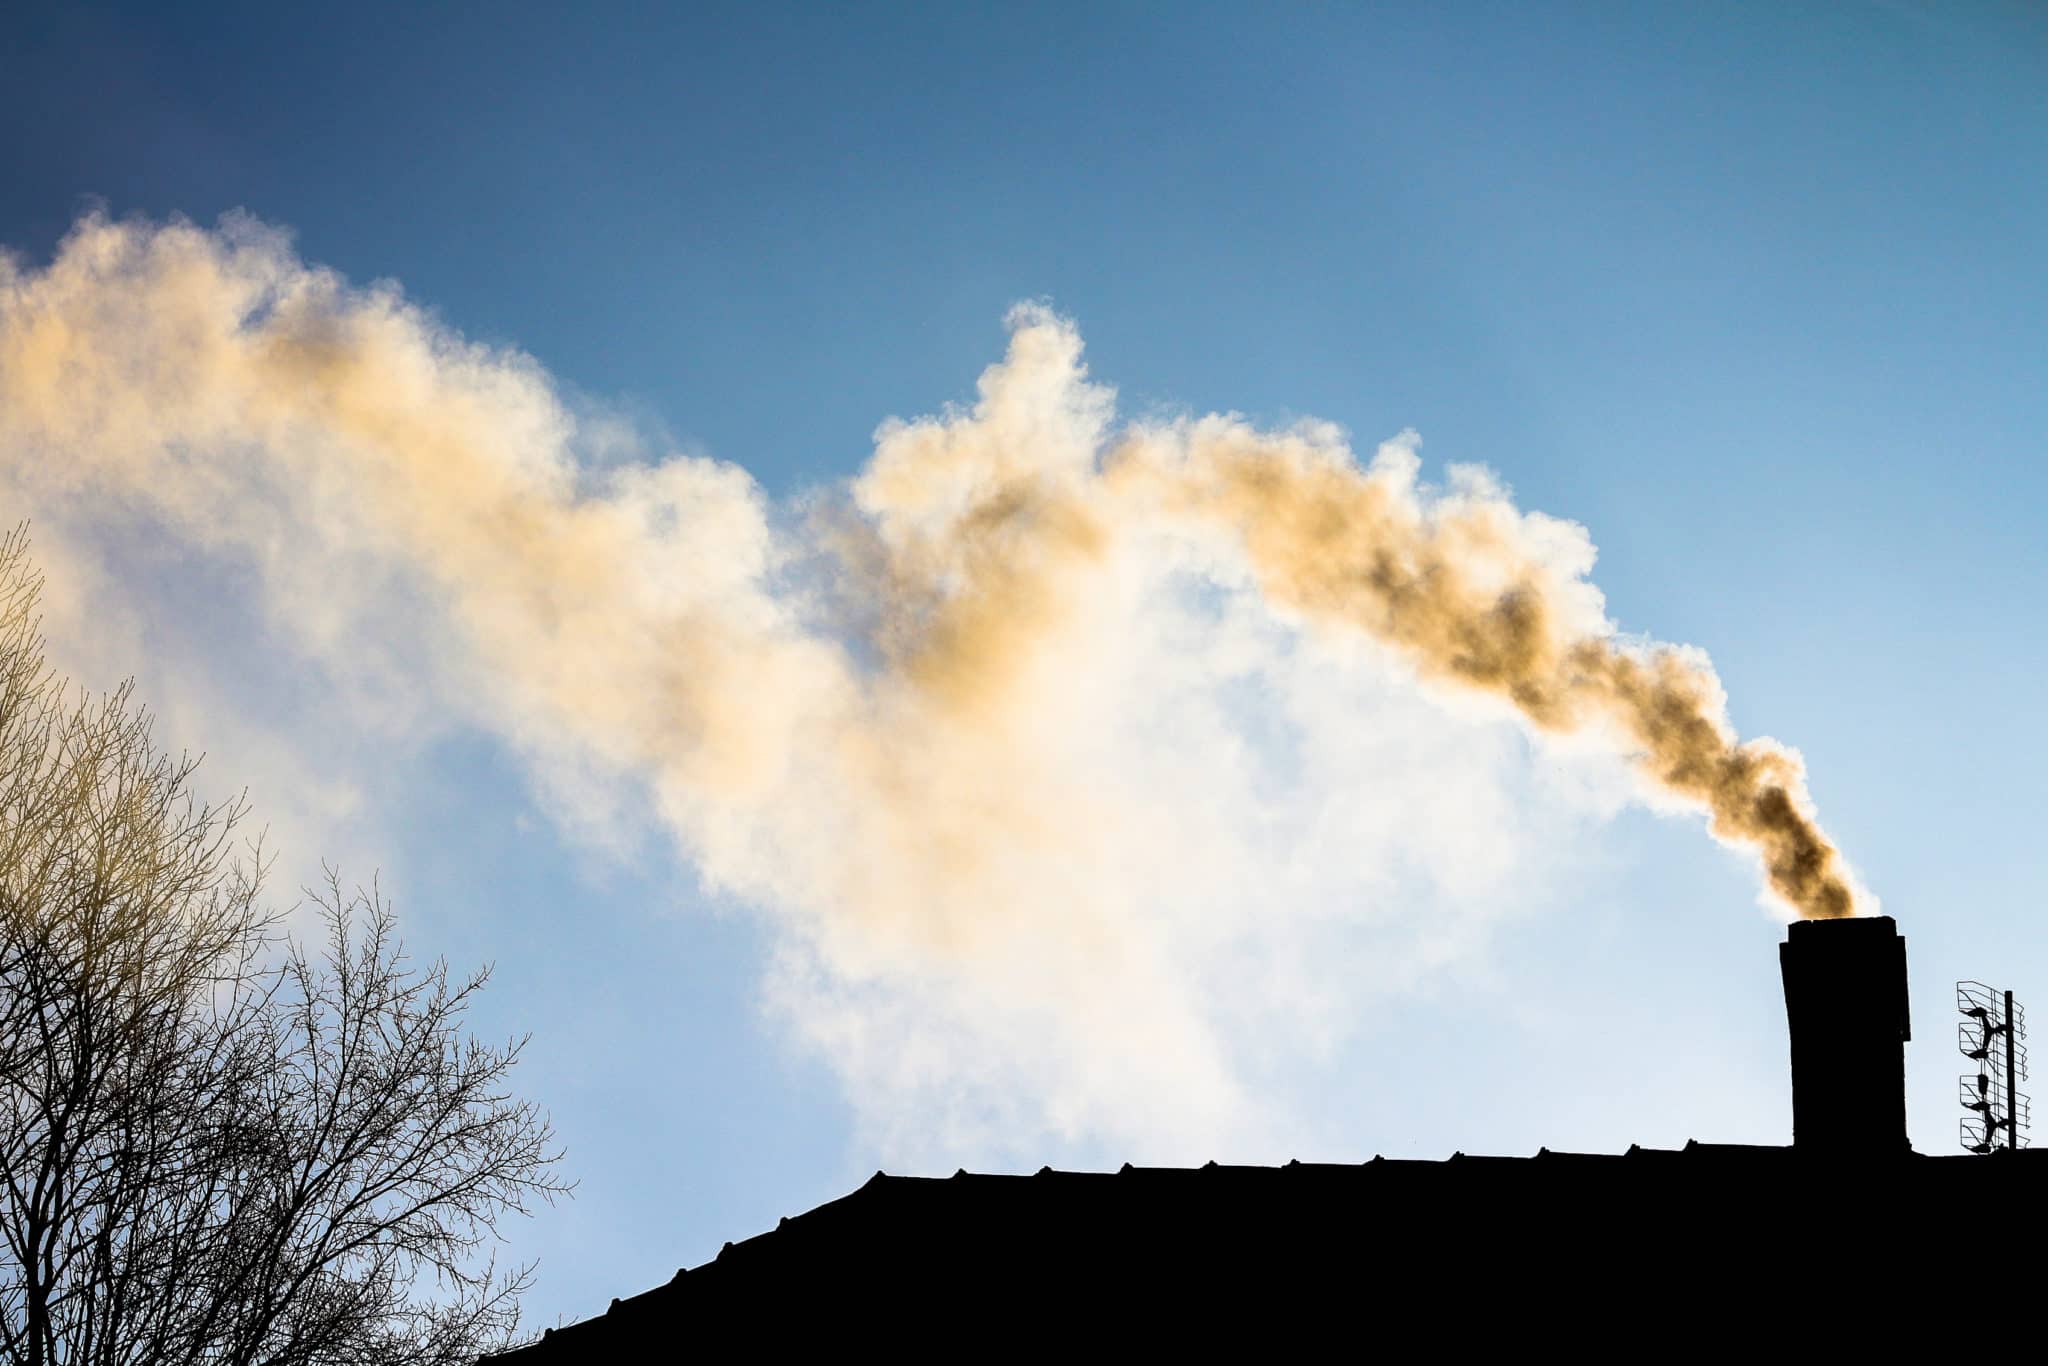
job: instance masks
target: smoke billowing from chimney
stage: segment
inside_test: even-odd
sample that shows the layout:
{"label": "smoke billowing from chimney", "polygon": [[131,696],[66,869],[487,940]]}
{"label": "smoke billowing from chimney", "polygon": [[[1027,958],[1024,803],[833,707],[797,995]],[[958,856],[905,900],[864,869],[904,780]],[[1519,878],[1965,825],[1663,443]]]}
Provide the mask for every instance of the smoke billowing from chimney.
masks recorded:
{"label": "smoke billowing from chimney", "polygon": [[[1203,1006],[1216,984],[1182,975],[1153,910],[1166,877],[1191,904],[1228,880],[1212,861],[1280,799],[1203,802],[1236,780],[1214,768],[1162,774],[1184,805],[1167,815],[1133,784],[1128,699],[1156,700],[1163,725],[1201,729],[1210,712],[1175,706],[1177,631],[1226,598],[1215,677],[1242,640],[1277,629],[1335,643],[1375,641],[1447,702],[1509,708],[1537,732],[1601,740],[1627,756],[1651,793],[1705,810],[1714,835],[1759,857],[1772,898],[1804,918],[1871,909],[1813,815],[1797,752],[1732,733],[1719,681],[1699,651],[1621,639],[1588,577],[1594,550],[1579,526],[1521,510],[1482,472],[1454,467],[1444,490],[1421,485],[1412,437],[1360,461],[1333,427],[1262,431],[1232,416],[1118,425],[1111,390],[1088,380],[1074,326],[1038,307],[1014,312],[1007,356],[984,373],[972,408],[880,428],[872,459],[845,490],[778,505],[736,466],[679,454],[653,459],[622,425],[571,408],[532,359],[465,341],[384,284],[361,290],[297,260],[283,234],[241,218],[214,230],[89,219],[78,225],[46,268],[0,261],[0,489],[28,515],[139,524],[251,577],[273,620],[305,657],[344,672],[410,622],[419,645],[406,686],[506,739],[587,814],[619,774],[645,781],[663,821],[710,883],[771,908],[856,993],[908,971],[947,973],[946,1010],[999,1012],[1017,1037],[1039,1036],[1046,983],[1073,997],[1059,1037],[1092,1094],[1135,1108],[1236,1107]],[[1132,1038],[1124,1069],[1103,1062],[1109,1033]],[[1147,764],[1175,762],[1168,743],[1145,750]]]}
{"label": "smoke billowing from chimney", "polygon": [[1403,652],[1426,678],[1498,696],[1541,731],[1611,728],[1653,786],[1707,810],[1713,834],[1759,855],[1772,893],[1804,919],[1854,915],[1858,898],[1840,858],[1813,815],[1798,754],[1768,739],[1739,742],[1725,718],[1725,695],[1704,654],[1692,649],[1623,643],[1603,616],[1599,596],[1583,578],[1591,559],[1576,528],[1517,511],[1496,486],[1472,476],[1452,496],[1431,500],[1418,495],[1413,451],[1399,444],[1362,470],[1334,434],[1261,434],[1231,420],[1210,418],[1165,433],[1139,434],[1111,458],[1109,477],[1116,483],[1133,467],[1164,501],[1186,515],[1221,520],[1241,539],[1268,598],[1319,622],[1361,630]]}

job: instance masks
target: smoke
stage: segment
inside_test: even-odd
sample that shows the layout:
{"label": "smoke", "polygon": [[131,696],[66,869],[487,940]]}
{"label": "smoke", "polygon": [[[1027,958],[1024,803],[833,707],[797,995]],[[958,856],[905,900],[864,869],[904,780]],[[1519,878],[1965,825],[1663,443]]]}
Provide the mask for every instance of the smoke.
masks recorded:
{"label": "smoke", "polygon": [[[0,490],[82,565],[138,528],[253,586],[267,617],[365,727],[447,716],[497,735],[527,757],[570,825],[604,838],[640,791],[710,886],[772,912],[783,938],[772,994],[858,1087],[899,1094],[982,1088],[983,1108],[1026,1094],[1053,1132],[1224,1131],[1249,1108],[1227,1035],[1249,1017],[1278,1010],[1314,1034],[1331,1005],[1307,967],[1328,927],[1282,935],[1267,903],[1358,905],[1410,864],[1474,903],[1495,892],[1529,847],[1496,780],[1501,734],[1445,714],[1510,714],[1535,732],[1624,757],[1653,799],[1704,809],[1714,836],[1759,858],[1771,897],[1798,916],[1848,915],[1870,904],[1815,821],[1797,752],[1732,733],[1720,684],[1699,651],[1624,640],[1605,617],[1583,529],[1517,508],[1482,472],[1456,469],[1446,490],[1423,486],[1412,436],[1361,462],[1331,427],[1262,431],[1229,416],[1119,425],[1112,391],[1088,379],[1074,326],[1040,307],[1012,313],[1008,354],[984,373],[972,407],[878,429],[872,458],[848,487],[778,506],[738,467],[688,455],[620,452],[616,427],[573,411],[532,359],[465,341],[384,284],[363,290],[297,260],[284,234],[238,216],[217,229],[84,219],[44,268],[0,261]],[[1427,963],[1464,931],[1451,921],[1413,928],[1395,959]],[[1385,809],[1367,791],[1373,771],[1431,775]],[[1429,703],[1359,660],[1396,661],[1424,684]],[[1435,827],[1406,819],[1436,793],[1447,802]]]}
{"label": "smoke", "polygon": [[1800,917],[1854,915],[1858,899],[1845,864],[1817,823],[1798,754],[1768,738],[1739,743],[1726,719],[1726,696],[1703,652],[1662,645],[1633,646],[1617,638],[1589,581],[1593,549],[1578,527],[1517,509],[1483,474],[1468,474],[1453,495],[1429,501],[1418,495],[1413,445],[1396,443],[1362,470],[1333,431],[1263,435],[1232,419],[1211,417],[1160,433],[1136,433],[1110,457],[1109,479],[1144,484],[1158,499],[1187,516],[1219,520],[1240,539],[1268,599],[1317,623],[1360,630],[1397,648],[1428,679],[1498,697],[1543,732],[1612,729],[1653,788],[1707,810],[1714,835],[1758,854],[1771,892]]}

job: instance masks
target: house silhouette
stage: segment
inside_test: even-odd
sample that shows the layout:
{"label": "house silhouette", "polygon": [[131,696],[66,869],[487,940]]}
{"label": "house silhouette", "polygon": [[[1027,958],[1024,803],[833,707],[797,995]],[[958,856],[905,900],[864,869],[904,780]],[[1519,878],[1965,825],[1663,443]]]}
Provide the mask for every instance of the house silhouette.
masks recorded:
{"label": "house silhouette", "polygon": [[1409,1160],[1066,1172],[1044,1169],[1033,1175],[876,1176],[853,1192],[724,1249],[713,1261],[487,1361],[525,1366],[570,1362],[677,1360],[714,1344],[973,1357],[1163,1345],[1306,1356],[1322,1340],[1401,1359],[1594,1344],[1656,1358],[1753,1326],[1751,1347],[1765,1355],[1862,1343],[1897,1348],[1906,1318],[1953,1313],[1958,1333],[1982,1341],[1986,1306],[2032,1282],[2036,1260],[1985,1254],[2048,1194],[2048,1159],[2027,1151],[1933,1157],[1912,1152],[1904,1130],[1905,949],[1891,919],[1875,918],[1794,924],[1781,951],[1794,1069],[1794,1143],[1781,1147],[1688,1142],[1682,1149]]}

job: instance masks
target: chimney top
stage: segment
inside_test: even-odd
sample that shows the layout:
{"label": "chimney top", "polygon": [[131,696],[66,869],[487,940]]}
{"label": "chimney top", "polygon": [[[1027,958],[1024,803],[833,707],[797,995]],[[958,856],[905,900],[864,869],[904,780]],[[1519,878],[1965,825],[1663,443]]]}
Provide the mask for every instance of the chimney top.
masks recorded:
{"label": "chimney top", "polygon": [[1788,929],[1788,939],[1813,938],[1818,931],[1832,940],[1840,939],[1850,934],[1858,934],[1868,938],[1886,935],[1896,936],[1896,922],[1892,916],[1879,915],[1795,920]]}
{"label": "chimney top", "polygon": [[1779,951],[1791,1041],[1794,1147],[1803,1151],[1841,1154],[1896,1152],[1909,1149],[1905,1125],[1903,1045],[1910,1037],[1905,943],[1890,916],[1798,921],[1791,925]]}

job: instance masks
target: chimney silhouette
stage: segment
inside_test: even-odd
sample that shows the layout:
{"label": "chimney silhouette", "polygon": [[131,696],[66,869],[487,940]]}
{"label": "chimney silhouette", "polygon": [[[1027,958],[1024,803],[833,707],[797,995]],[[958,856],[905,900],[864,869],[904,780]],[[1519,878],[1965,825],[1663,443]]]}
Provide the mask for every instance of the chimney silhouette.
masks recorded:
{"label": "chimney silhouette", "polygon": [[1905,943],[1890,916],[1795,921],[1779,949],[1790,1036],[1793,1091],[1793,1141],[1797,1151],[1822,1154],[1887,1154],[1907,1151],[1904,1087],[1904,1043],[1910,1039]]}

